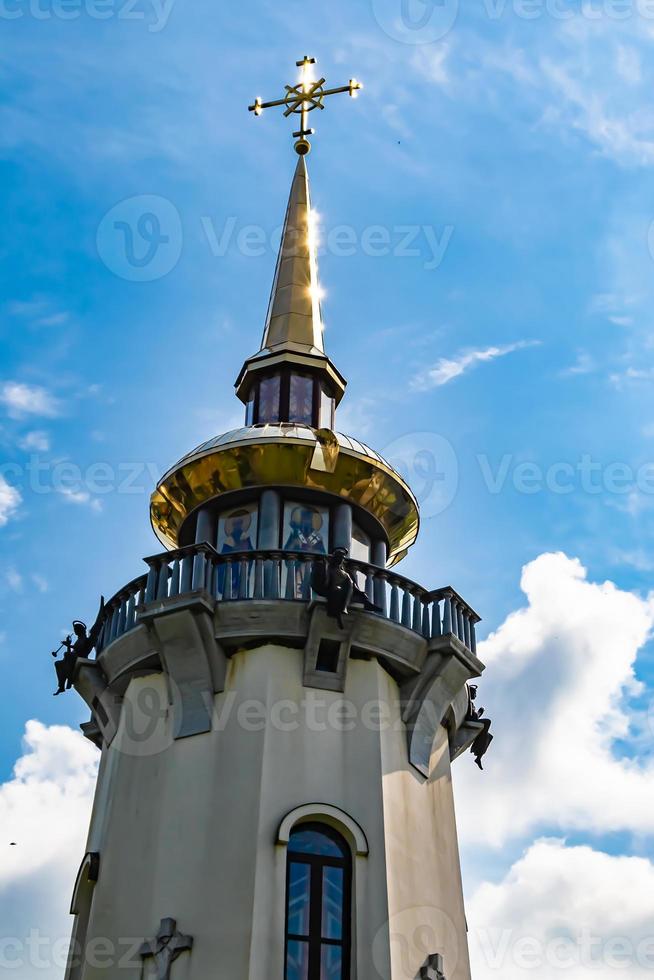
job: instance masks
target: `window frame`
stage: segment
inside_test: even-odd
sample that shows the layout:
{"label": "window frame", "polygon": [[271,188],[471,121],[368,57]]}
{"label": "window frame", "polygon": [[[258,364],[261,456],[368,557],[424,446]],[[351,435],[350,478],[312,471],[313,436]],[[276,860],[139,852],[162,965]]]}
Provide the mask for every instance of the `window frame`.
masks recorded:
{"label": "window frame", "polygon": [[[341,950],[341,980],[351,980],[352,939],[352,922],[354,871],[353,855],[348,840],[336,829],[318,818],[298,823],[290,831],[287,847],[285,887],[284,980],[288,980],[288,955],[289,943],[295,942],[306,943],[308,947],[308,960],[306,980],[320,980],[321,974],[322,951],[327,945]],[[343,893],[342,936],[340,940],[323,939],[323,871],[324,867],[337,867],[343,870]],[[309,891],[309,917],[308,934],[304,936],[289,932],[290,894],[290,883],[291,867],[293,863],[306,865],[310,868]],[[335,842],[342,852],[342,857],[296,852],[291,849],[292,834],[313,829]]]}
{"label": "window frame", "polygon": [[[246,401],[246,424],[267,424],[260,419],[260,391],[262,383],[274,377],[279,377],[279,387],[278,420],[266,420],[272,424],[276,422],[291,422],[296,420],[290,420],[290,399],[291,375],[310,379],[312,384],[312,418],[311,423],[304,422],[299,424],[309,424],[314,428],[319,428],[321,420],[321,401],[323,390],[331,402],[330,424],[328,428],[333,428],[334,420],[335,399],[329,388],[329,384],[309,370],[291,369],[289,367],[263,373],[255,381]],[[247,423],[247,417],[252,417],[252,423]]]}

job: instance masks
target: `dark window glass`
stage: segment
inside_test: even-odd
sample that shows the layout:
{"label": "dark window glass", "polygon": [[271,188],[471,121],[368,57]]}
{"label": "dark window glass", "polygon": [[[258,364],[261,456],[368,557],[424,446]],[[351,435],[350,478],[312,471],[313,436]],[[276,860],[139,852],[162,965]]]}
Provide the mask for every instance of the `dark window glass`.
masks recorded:
{"label": "dark window glass", "polygon": [[289,404],[289,421],[313,425],[313,392],[314,384],[313,377],[293,374],[290,379]]}
{"label": "dark window glass", "polygon": [[289,842],[287,864],[286,957],[285,980],[349,980],[351,892],[351,856],[347,844],[337,832],[322,824],[312,823],[299,826],[292,834]]}
{"label": "dark window glass", "polygon": [[253,390],[250,394],[246,403],[246,425],[252,425],[254,421],[254,404],[255,394]]}
{"label": "dark window glass", "polygon": [[340,641],[325,639],[321,639],[316,662],[316,669],[322,672],[335,673],[338,671],[338,667],[341,645]]}
{"label": "dark window glass", "polygon": [[286,959],[286,980],[308,980],[309,945],[308,942],[296,941],[289,941],[287,944]]}
{"label": "dark window glass", "polygon": [[341,940],[343,927],[342,914],[344,899],[343,893],[344,885],[344,873],[341,867],[325,867],[323,871],[322,918],[322,938]]}
{"label": "dark window glass", "polygon": [[299,935],[308,935],[309,929],[310,885],[310,869],[308,865],[292,862],[289,867],[288,888],[288,930],[290,934]]}
{"label": "dark window glass", "polygon": [[331,429],[333,427],[334,415],[334,400],[329,391],[325,385],[321,385],[320,392],[319,419],[319,427]]}
{"label": "dark window glass", "polygon": [[346,853],[345,844],[340,842],[336,835],[326,835],[321,826],[305,825],[293,832],[288,848],[289,852],[329,856],[342,859]]}
{"label": "dark window glass", "polygon": [[259,390],[259,403],[257,420],[259,423],[279,421],[280,413],[280,376],[276,375],[271,377],[263,379],[260,383]]}

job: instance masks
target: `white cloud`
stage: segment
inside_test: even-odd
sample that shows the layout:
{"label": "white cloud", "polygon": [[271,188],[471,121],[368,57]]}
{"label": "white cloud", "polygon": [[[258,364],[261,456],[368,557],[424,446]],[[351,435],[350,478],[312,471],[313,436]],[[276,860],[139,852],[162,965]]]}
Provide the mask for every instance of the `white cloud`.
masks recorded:
{"label": "white cloud", "polygon": [[60,326],[68,322],[70,316],[68,312],[62,311],[42,317],[37,321],[39,326],[51,327]]}
{"label": "white cloud", "polygon": [[618,326],[627,327],[633,325],[633,317],[627,316],[620,316],[611,315],[609,318],[610,322]]}
{"label": "white cloud", "polygon": [[474,766],[457,769],[458,816],[463,839],[497,845],[527,833],[551,828],[589,832],[654,832],[654,761],[615,755],[616,740],[629,738],[631,720],[624,696],[642,692],[633,672],[638,652],[647,640],[654,623],[654,598],[644,599],[620,589],[610,582],[592,583],[580,562],[559,553],[541,555],[523,569],[521,586],[527,597],[527,605],[514,613],[480,646],[480,658],[489,666],[479,693],[494,723],[495,738],[486,762],[487,777],[481,785]]}
{"label": "white cloud", "polygon": [[623,44],[618,44],[616,54],[616,71],[620,78],[630,84],[639,84],[642,80],[642,68],[641,59],[638,51],[632,47],[628,47]]}
{"label": "white cloud", "polygon": [[31,580],[40,593],[45,593],[49,591],[49,584],[45,577],[37,573],[33,573],[31,576]]}
{"label": "white cloud", "polygon": [[8,585],[11,590],[18,593],[22,591],[23,580],[21,575],[15,568],[11,567],[5,571],[5,578]]}
{"label": "white cloud", "polygon": [[27,317],[31,317],[43,314],[47,307],[46,301],[40,299],[25,301],[14,301],[8,304],[8,311],[12,316]]}
{"label": "white cloud", "polygon": [[50,441],[48,433],[42,430],[35,430],[27,433],[20,441],[18,446],[25,451],[46,452],[50,450]]}
{"label": "white cloud", "polygon": [[100,499],[91,495],[88,491],[80,490],[77,491],[69,488],[61,488],[58,492],[69,502],[75,504],[88,507],[96,512],[101,512],[103,508],[103,504]]}
{"label": "white cloud", "polygon": [[539,345],[540,341],[518,341],[517,343],[500,346],[493,346],[481,350],[460,352],[453,358],[441,358],[431,367],[419,373],[412,381],[412,387],[419,390],[425,390],[446,384],[463,374],[480,363],[491,361],[522,349]]}
{"label": "white cloud", "polygon": [[431,82],[443,87],[447,86],[450,79],[447,64],[451,49],[449,45],[443,43],[437,46],[431,45],[419,46],[415,51],[411,63],[418,73]]}
{"label": "white cloud", "polygon": [[[29,721],[26,726],[23,755],[16,764],[12,778],[0,786],[0,846],[3,856],[0,862],[0,919],[3,937],[14,937],[19,944],[6,953],[23,964],[12,972],[23,980],[61,980],[72,920],[68,912],[75,877],[83,855],[99,756],[96,749],[79,733],[62,726],[47,727],[37,721]],[[41,948],[29,943],[29,930],[36,930],[43,941]],[[38,967],[38,958],[47,965]]]}
{"label": "white cloud", "polygon": [[627,566],[635,569],[640,572],[650,572],[654,571],[654,556],[651,551],[641,547],[632,550],[620,549],[614,550],[611,555],[611,559],[616,565]]}
{"label": "white cloud", "polygon": [[[519,91],[521,105],[526,105],[540,125],[560,132],[564,138],[571,132],[581,134],[594,150],[623,165],[647,166],[654,161],[654,116],[650,95],[650,79],[643,70],[648,64],[652,36],[651,26],[636,14],[637,3],[633,0],[631,16],[619,21],[599,11],[602,4],[588,4],[577,11],[569,10],[570,20],[547,16],[546,4],[535,4],[543,11],[537,32],[530,38],[526,31],[519,32],[520,46],[512,39],[504,43],[494,34],[491,41],[481,36],[459,49],[461,62],[450,69],[451,79],[479,98],[479,83],[495,97],[495,103],[515,114],[515,94]],[[503,98],[502,75],[507,75],[516,83],[510,97]],[[423,77],[428,77],[417,60],[414,65]],[[583,12],[593,8],[597,17],[586,17]]]}
{"label": "white cloud", "polygon": [[642,858],[607,855],[585,846],[568,847],[563,840],[542,839],[533,843],[498,883],[484,883],[476,891],[467,907],[473,976],[477,980],[550,980],[557,975],[572,980],[612,980],[617,974],[628,980],[641,980],[654,969],[654,865]]}
{"label": "white cloud", "polygon": [[654,368],[638,368],[630,367],[621,372],[615,372],[610,375],[610,382],[618,389],[629,383],[648,382],[654,381]]}
{"label": "white cloud", "polygon": [[6,525],[11,518],[17,511],[22,501],[22,497],[18,489],[9,484],[4,477],[0,473],[0,527]]}
{"label": "white cloud", "polygon": [[8,380],[0,385],[0,403],[5,405],[11,417],[20,418],[29,415],[35,415],[47,417],[54,417],[59,414],[59,404],[57,399],[43,387]]}
{"label": "white cloud", "polygon": [[597,368],[593,357],[587,351],[578,351],[575,363],[561,371],[559,376],[564,378],[590,374]]}
{"label": "white cloud", "polygon": [[[578,58],[554,61],[551,57],[542,59],[541,64],[544,79],[548,84],[555,99],[549,106],[548,118],[580,131],[607,155],[619,161],[647,165],[654,161],[654,127],[649,106],[632,99],[631,103],[617,105],[601,78],[602,74],[611,74],[598,56],[585,60]],[[579,68],[583,63],[586,74]]]}

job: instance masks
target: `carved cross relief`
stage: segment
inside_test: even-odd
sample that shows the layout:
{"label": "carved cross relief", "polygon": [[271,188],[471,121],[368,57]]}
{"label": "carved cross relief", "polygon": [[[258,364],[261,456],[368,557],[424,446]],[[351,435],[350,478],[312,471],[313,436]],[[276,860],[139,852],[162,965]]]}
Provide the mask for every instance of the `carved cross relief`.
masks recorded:
{"label": "carved cross relief", "polygon": [[151,958],[154,966],[156,980],[170,980],[172,964],[182,952],[191,950],[193,945],[193,937],[181,933],[177,928],[176,920],[172,918],[162,918],[156,938],[145,942],[141,945],[139,952],[144,961]]}

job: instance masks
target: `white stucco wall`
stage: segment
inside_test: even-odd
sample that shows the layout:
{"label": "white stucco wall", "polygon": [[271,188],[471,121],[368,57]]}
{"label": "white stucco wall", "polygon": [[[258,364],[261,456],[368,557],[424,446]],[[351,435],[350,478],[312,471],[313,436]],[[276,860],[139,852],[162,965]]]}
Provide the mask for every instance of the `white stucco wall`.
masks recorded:
{"label": "white stucco wall", "polygon": [[[276,843],[279,824],[288,812],[312,801],[336,806],[350,815],[366,833],[370,854],[354,858],[354,980],[412,980],[428,952],[443,952],[448,980],[470,980],[446,733],[434,750],[432,777],[427,781],[407,764],[405,734],[395,705],[383,726],[361,723],[367,712],[374,719],[376,701],[391,705],[398,697],[395,683],[376,661],[350,660],[344,695],[302,687],[303,652],[270,644],[237,654],[230,662],[225,692],[215,697],[214,731],[172,742],[169,713],[162,712],[150,737],[140,742],[128,728],[142,729],[144,705],[150,714],[152,694],[167,705],[166,679],[160,674],[134,679],[129,686],[119,732],[104,758],[88,846],[101,854],[100,874],[93,899],[87,940],[109,939],[121,956],[129,951],[131,938],[153,937],[163,916],[176,917],[180,931],[194,936],[193,954],[183,954],[173,967],[174,980],[283,980],[286,846]],[[102,955],[83,970],[83,980],[120,976],[126,980],[140,980],[140,961],[131,944],[133,962],[115,970],[115,955]],[[345,696],[349,705],[347,716],[337,709]]]}

